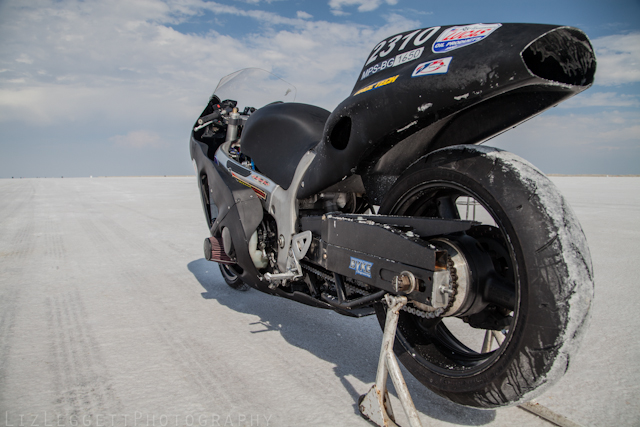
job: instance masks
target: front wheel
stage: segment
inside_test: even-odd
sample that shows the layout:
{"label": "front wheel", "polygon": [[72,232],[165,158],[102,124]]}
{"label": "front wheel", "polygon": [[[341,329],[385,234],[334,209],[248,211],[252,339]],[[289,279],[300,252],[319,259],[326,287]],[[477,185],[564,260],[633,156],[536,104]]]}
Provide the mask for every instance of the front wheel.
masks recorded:
{"label": "front wheel", "polygon": [[[478,223],[465,233],[430,239],[433,245],[448,252],[453,298],[445,310],[435,313],[427,305],[409,301],[407,309],[400,314],[394,350],[403,364],[416,378],[433,391],[455,402],[469,406],[487,408],[509,405],[533,398],[563,375],[585,329],[593,295],[592,267],[586,239],[573,212],[551,181],[532,165],[513,154],[487,147],[469,146],[453,146],[435,152],[417,162],[399,178],[385,198],[380,210],[382,214],[476,220]],[[378,304],[375,310],[383,327],[386,314],[384,304]]]}
{"label": "front wheel", "polygon": [[225,264],[219,263],[220,272],[227,285],[236,290],[241,291],[247,291],[250,287],[245,283],[244,283],[240,277],[234,269],[239,267],[232,265]]}

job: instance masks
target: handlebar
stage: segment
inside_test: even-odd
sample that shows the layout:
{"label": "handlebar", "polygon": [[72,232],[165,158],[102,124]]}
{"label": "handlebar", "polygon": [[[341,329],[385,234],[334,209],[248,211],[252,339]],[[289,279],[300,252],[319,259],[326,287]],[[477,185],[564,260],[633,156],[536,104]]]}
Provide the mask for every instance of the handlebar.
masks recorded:
{"label": "handlebar", "polygon": [[[196,123],[197,125],[194,129],[195,132],[207,126],[220,117],[224,117],[228,115],[233,111],[237,104],[237,102],[232,100],[226,100],[218,104],[214,104],[215,111],[207,115],[205,115],[199,118]],[[251,107],[246,107],[242,115],[247,115],[251,113],[257,109]],[[235,125],[239,124],[234,122],[233,124]],[[232,124],[230,120],[229,124]]]}
{"label": "handlebar", "polygon": [[198,125],[202,125],[204,123],[209,122],[221,116],[221,110],[217,110],[210,114],[200,117],[197,122]]}

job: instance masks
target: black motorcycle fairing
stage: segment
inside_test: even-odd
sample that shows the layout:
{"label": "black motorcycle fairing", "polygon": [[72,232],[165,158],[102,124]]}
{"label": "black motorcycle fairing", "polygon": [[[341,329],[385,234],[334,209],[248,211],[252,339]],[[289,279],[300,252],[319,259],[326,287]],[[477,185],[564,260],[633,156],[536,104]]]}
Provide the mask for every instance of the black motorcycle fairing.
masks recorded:
{"label": "black motorcycle fairing", "polygon": [[218,207],[218,216],[213,221],[211,228],[212,235],[219,235],[222,223],[233,206],[238,206],[238,210],[241,216],[239,224],[243,231],[244,238],[248,241],[262,220],[262,206],[255,192],[250,188],[240,183],[224,171],[223,167],[209,160],[206,156],[205,152],[207,145],[191,137],[191,144],[192,157],[198,166],[198,175],[207,177],[211,200]]}
{"label": "black motorcycle fairing", "polygon": [[318,144],[322,137],[326,121],[330,114],[328,111],[316,106],[299,103],[279,103],[265,106],[254,112],[247,121],[242,134],[242,152],[251,158],[259,170],[283,188],[287,190],[291,183],[296,169],[303,155]]}
{"label": "black motorcycle fairing", "polygon": [[[322,141],[316,148],[317,155],[304,177],[305,186],[298,189],[298,198],[308,197],[356,172],[364,174],[390,148],[421,130],[431,128],[423,134],[426,138],[414,143],[428,145],[427,152],[436,149],[428,146],[434,139],[436,148],[452,145],[479,143],[508,129],[584,90],[592,84],[595,71],[595,56],[586,36],[579,29],[537,24],[496,24],[496,29],[491,34],[472,44],[442,53],[434,53],[435,42],[441,34],[454,27],[444,27],[425,43],[423,56],[397,66],[390,66],[371,74],[366,74],[374,63],[366,65],[350,96],[333,111],[326,124]],[[445,72],[414,76],[421,66],[437,60],[446,62]],[[393,58],[401,45],[397,42],[387,58]],[[404,39],[412,33],[406,32],[386,40]],[[412,161],[412,150],[408,150],[404,163]],[[496,105],[504,115],[491,111]],[[479,123],[481,132],[471,132]],[[406,52],[414,47],[407,43]],[[374,51],[386,51],[377,47]]]}
{"label": "black motorcycle fairing", "polygon": [[362,162],[362,175],[370,202],[380,205],[384,196],[401,174],[418,159],[434,151],[451,145],[451,141],[462,141],[464,145],[476,140],[485,141],[504,131],[505,123],[521,123],[535,116],[552,104],[557,104],[567,97],[567,92],[561,87],[549,86],[545,92],[536,86],[526,86],[490,99],[471,108],[463,110],[423,128],[405,139],[392,146],[379,146],[377,150],[373,150]]}
{"label": "black motorcycle fairing", "polygon": [[210,193],[210,200],[218,207],[218,215],[213,221],[210,231],[212,236],[219,236],[223,227],[229,228],[234,245],[237,264],[243,269],[242,273],[238,274],[245,283],[263,292],[273,293],[266,284],[259,280],[260,275],[253,263],[248,249],[251,236],[257,228],[263,218],[263,213],[261,203],[253,190],[239,183],[223,170],[221,166],[211,161],[206,155],[207,145],[196,140],[192,135],[190,145],[191,155],[197,166],[197,173],[199,177],[205,176]]}

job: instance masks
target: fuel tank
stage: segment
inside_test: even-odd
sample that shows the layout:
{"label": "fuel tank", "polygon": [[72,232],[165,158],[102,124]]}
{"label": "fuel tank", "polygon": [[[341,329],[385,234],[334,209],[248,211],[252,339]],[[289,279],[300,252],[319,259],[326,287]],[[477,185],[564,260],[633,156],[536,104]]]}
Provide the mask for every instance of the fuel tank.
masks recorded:
{"label": "fuel tank", "polygon": [[494,23],[433,27],[409,31],[392,36],[377,44],[367,58],[350,95],[330,115],[325,125],[322,139],[315,149],[317,155],[304,178],[304,187],[298,187],[298,197],[303,198],[320,191],[354,173],[361,174],[368,192],[374,195],[384,193],[376,179],[388,182],[418,158],[436,149],[451,145],[480,143],[517,125],[589,87],[593,82],[596,66],[594,51],[586,35],[577,28],[537,24],[506,24]]}

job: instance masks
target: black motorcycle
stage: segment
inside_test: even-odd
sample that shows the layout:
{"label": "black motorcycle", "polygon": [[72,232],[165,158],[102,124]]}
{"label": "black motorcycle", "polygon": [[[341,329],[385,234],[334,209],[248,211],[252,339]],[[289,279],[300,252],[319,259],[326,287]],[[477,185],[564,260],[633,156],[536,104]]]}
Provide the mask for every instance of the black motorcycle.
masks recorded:
{"label": "black motorcycle", "polygon": [[479,144],[529,119],[592,85],[596,66],[594,51],[585,33],[571,27],[531,24],[475,24],[420,29],[397,34],[378,43],[369,55],[351,94],[332,112],[310,105],[293,102],[296,88],[261,69],[245,69],[224,77],[194,126],[189,143],[210,235],[205,241],[205,258],[219,263],[224,280],[235,289],[251,288],[358,318],[375,313],[383,326],[386,312],[385,295],[407,297],[400,313],[394,351],[407,369],[429,389],[457,403],[487,409],[531,399],[563,375],[586,328],[593,292],[593,273],[587,242],[575,215],[559,191],[543,173],[519,156]]}

